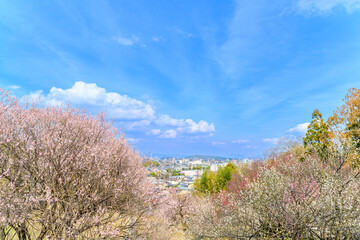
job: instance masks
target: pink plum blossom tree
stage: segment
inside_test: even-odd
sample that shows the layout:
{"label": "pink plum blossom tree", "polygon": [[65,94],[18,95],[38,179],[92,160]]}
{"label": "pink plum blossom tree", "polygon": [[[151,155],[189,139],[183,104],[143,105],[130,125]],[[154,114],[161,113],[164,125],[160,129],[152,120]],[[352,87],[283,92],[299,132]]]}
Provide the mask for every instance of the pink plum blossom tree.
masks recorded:
{"label": "pink plum blossom tree", "polygon": [[88,114],[83,110],[62,106],[52,107],[26,103],[21,103],[8,92],[0,89],[0,225],[2,238],[31,239],[94,239],[110,237],[125,237],[131,235],[134,230],[141,222],[143,217],[151,208],[155,202],[152,187],[146,180],[146,174],[141,162],[141,158],[138,153],[134,151],[120,131],[107,121],[103,113],[95,116]]}

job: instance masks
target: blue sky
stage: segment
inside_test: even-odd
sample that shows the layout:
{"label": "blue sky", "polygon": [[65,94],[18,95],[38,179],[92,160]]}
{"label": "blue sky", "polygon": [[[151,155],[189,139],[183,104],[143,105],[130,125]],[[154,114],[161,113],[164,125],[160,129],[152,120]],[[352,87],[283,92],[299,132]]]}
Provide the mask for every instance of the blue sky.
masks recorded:
{"label": "blue sky", "polygon": [[183,156],[195,154],[219,155],[229,157],[254,157],[275,144],[282,137],[302,136],[313,111],[316,107],[327,117],[339,106],[348,89],[360,85],[360,0],[248,0],[196,1],[183,0],[143,1],[100,0],[96,1],[5,0],[0,2],[0,87],[11,90],[17,97],[40,97],[43,104],[52,105],[68,103],[86,108],[93,113],[104,110],[115,125],[122,128],[131,143],[143,154]]}

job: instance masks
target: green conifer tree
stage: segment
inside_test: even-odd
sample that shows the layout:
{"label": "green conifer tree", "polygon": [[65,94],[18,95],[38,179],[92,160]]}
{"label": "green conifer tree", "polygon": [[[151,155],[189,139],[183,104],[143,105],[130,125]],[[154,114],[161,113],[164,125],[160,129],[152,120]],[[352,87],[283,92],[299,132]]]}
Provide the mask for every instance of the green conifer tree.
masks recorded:
{"label": "green conifer tree", "polygon": [[324,160],[325,160],[327,150],[331,142],[330,137],[329,125],[323,120],[322,115],[319,111],[318,109],[315,109],[312,115],[312,120],[309,126],[308,125],[308,130],[305,137],[303,139],[304,147],[308,148],[310,151],[314,151],[317,152],[320,157]]}

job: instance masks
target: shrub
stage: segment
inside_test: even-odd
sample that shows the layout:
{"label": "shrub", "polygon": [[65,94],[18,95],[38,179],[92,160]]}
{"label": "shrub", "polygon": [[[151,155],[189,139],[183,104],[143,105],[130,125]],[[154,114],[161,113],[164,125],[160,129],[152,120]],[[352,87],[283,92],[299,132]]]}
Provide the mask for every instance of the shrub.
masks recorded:
{"label": "shrub", "polygon": [[265,161],[263,164],[255,163],[250,166],[246,166],[246,171],[240,170],[240,175],[234,179],[238,185],[230,183],[228,190],[203,198],[196,211],[188,220],[189,231],[199,238],[231,239],[254,238],[293,239],[359,239],[360,207],[359,201],[360,195],[359,186],[360,188],[359,172],[345,165],[348,155],[353,152],[350,145],[344,144],[328,151],[328,159],[325,161],[316,155],[307,155],[300,162],[297,154],[292,149]]}

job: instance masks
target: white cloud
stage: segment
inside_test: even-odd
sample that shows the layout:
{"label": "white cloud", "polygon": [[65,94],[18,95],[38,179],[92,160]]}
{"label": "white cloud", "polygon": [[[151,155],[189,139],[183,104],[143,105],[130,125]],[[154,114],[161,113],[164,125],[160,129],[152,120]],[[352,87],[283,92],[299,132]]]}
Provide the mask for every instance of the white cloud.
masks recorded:
{"label": "white cloud", "polygon": [[155,121],[156,124],[160,126],[168,126],[179,127],[176,129],[180,132],[189,133],[193,134],[194,133],[210,133],[215,132],[215,127],[213,123],[209,123],[203,120],[201,120],[197,123],[191,119],[185,119],[187,120],[181,119],[176,119],[172,118],[168,115],[160,115]]}
{"label": "white cloud", "polygon": [[224,145],[227,143],[224,142],[218,141],[214,141],[213,140],[212,145]]}
{"label": "white cloud", "polygon": [[194,121],[190,119],[187,119],[185,120],[186,126],[182,127],[179,127],[177,130],[181,132],[190,133],[208,133],[215,132],[215,127],[213,123],[209,123],[203,120],[201,120],[197,123]]}
{"label": "white cloud", "polygon": [[337,8],[344,8],[347,12],[351,13],[355,11],[360,9],[360,0],[298,0],[296,6],[300,11],[321,14],[328,13]]}
{"label": "white cloud", "polygon": [[25,101],[27,101],[32,102],[32,101],[36,102],[40,100],[41,100],[42,95],[43,91],[41,90],[37,90],[39,91],[32,92],[31,91],[29,95],[26,95],[23,97]]}
{"label": "white cloud", "polygon": [[243,147],[246,149],[255,149],[258,147],[255,145],[247,145]]}
{"label": "white cloud", "polygon": [[278,138],[265,138],[264,137],[263,142],[274,144],[276,144],[280,141],[279,140]]}
{"label": "white cloud", "polygon": [[147,120],[141,120],[139,121],[123,121],[121,122],[122,126],[123,127],[127,130],[137,130],[142,128],[146,128],[145,127],[150,125],[151,121]]}
{"label": "white cloud", "polygon": [[172,129],[168,130],[167,130],[159,137],[164,138],[176,138],[177,134],[177,131]]}
{"label": "white cloud", "polygon": [[17,90],[15,89],[19,89],[22,87],[18,85],[10,85],[9,88],[12,89]]}
{"label": "white cloud", "polygon": [[149,135],[160,135],[161,134],[161,130],[159,129],[153,129],[149,131],[146,133]]}
{"label": "white cloud", "polygon": [[305,122],[307,123],[302,123],[297,125],[293,128],[290,129],[286,132],[292,133],[305,134],[307,131],[308,127],[310,123],[309,123]]}
{"label": "white cloud", "polygon": [[[122,127],[127,130],[134,130],[143,131],[149,135],[157,135],[163,138],[174,138],[180,133],[193,135],[198,134],[203,135],[208,134],[210,137],[215,131],[215,127],[213,123],[209,123],[203,120],[196,122],[191,119],[175,119],[165,114],[158,116],[155,111],[155,109],[151,104],[114,92],[109,92],[93,83],[86,83],[78,80],[71,88],[65,89],[52,87],[48,93],[45,93],[41,90],[31,93],[24,97],[31,101],[40,101],[43,105],[56,106],[69,104],[73,106],[84,107],[94,113],[100,112],[105,112],[109,118],[119,121]],[[177,128],[170,130],[164,131],[162,127]],[[159,129],[150,129],[157,125]]]}
{"label": "white cloud", "polygon": [[176,119],[172,118],[168,115],[160,115],[155,121],[156,124],[160,126],[173,126],[178,127],[185,126],[186,124],[184,120],[185,119]]}
{"label": "white cloud", "polygon": [[141,101],[131,98],[126,95],[121,95],[114,92],[108,92],[103,88],[99,87],[94,83],[90,83],[90,84],[79,81],[74,84],[71,88],[67,89],[52,87],[47,95],[43,95],[43,91],[38,91],[27,96],[31,99],[41,96],[41,101],[47,105],[59,105],[68,103],[78,105],[86,105],[87,107],[106,112],[108,116],[114,119],[131,120],[147,120],[147,122],[141,122],[140,125],[148,125],[150,120],[155,119],[155,111],[152,106]]}
{"label": "white cloud", "polygon": [[132,35],[132,38],[127,38],[120,36],[114,37],[114,40],[118,42],[120,44],[126,46],[130,46],[134,44],[134,43],[139,41],[141,39],[138,36],[134,35]]}
{"label": "white cloud", "polygon": [[232,143],[236,143],[241,144],[248,143],[251,141],[247,140],[236,140],[232,141]]}

